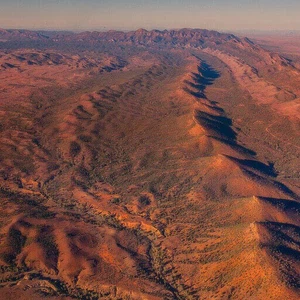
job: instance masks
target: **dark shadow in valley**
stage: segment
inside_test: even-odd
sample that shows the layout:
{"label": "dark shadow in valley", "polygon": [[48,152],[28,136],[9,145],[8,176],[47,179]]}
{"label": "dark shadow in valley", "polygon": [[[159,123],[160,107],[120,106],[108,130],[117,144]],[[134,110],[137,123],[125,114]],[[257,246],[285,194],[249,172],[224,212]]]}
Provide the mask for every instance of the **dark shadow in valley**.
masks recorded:
{"label": "dark shadow in valley", "polygon": [[240,159],[233,157],[229,157],[236,162],[244,168],[249,168],[253,170],[272,177],[276,177],[277,174],[276,173],[272,164],[270,164],[268,165],[256,160],[248,159]]}
{"label": "dark shadow in valley", "polygon": [[205,93],[206,87],[213,84],[216,79],[220,77],[220,73],[211,67],[205,62],[201,62],[200,66],[198,66],[198,73],[192,73],[192,77],[193,81],[190,81],[186,80],[185,83],[189,86],[185,88],[185,92],[186,91],[197,98],[201,99],[207,99],[207,97]]}
{"label": "dark shadow in valley", "polygon": [[289,199],[281,199],[266,197],[259,197],[261,200],[274,206],[281,210],[286,211],[292,212],[298,215],[300,215],[300,203],[297,202]]}
{"label": "dark shadow in valley", "polygon": [[[220,73],[212,68],[206,63],[202,61],[198,67],[198,74],[192,72],[192,81],[186,81],[187,86],[185,91],[194,96],[204,109],[199,108],[195,112],[195,118],[198,124],[206,131],[206,135],[211,138],[217,140],[233,149],[233,150],[248,156],[248,159],[240,159],[230,156],[230,158],[236,162],[243,170],[255,177],[259,177],[259,180],[266,180],[266,175],[275,178],[277,175],[272,164],[268,165],[251,158],[257,154],[253,151],[248,149],[240,145],[237,140],[237,134],[233,128],[232,120],[226,116],[223,109],[218,106],[218,103],[207,98],[205,91],[208,86],[213,84],[216,79],[220,77]],[[273,179],[272,182],[277,188],[295,199],[298,199],[297,195],[285,185]]]}
{"label": "dark shadow in valley", "polygon": [[207,133],[210,135],[220,138],[228,140],[236,140],[236,134],[232,128],[231,129],[232,122],[229,118],[221,116],[217,116],[201,111],[196,111],[195,116],[196,119],[201,126],[206,129]]}
{"label": "dark shadow in valley", "polygon": [[247,148],[244,147],[236,143],[236,141],[232,141],[224,139],[214,136],[209,136],[212,138],[222,143],[226,144],[231,147],[237,150],[237,151],[246,155],[255,156],[256,154],[256,152]]}

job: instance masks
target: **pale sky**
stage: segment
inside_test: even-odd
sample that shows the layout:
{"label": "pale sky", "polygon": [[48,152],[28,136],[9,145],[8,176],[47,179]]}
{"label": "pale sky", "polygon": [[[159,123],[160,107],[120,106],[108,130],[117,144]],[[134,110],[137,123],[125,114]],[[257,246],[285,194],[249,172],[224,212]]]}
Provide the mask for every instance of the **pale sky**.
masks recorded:
{"label": "pale sky", "polygon": [[203,28],[221,30],[300,30],[300,0],[212,0],[208,1],[198,0],[181,1],[177,0],[129,0],[125,1],[117,0],[0,0],[0,28],[48,29],[73,30],[100,30],[119,29],[128,30],[140,28],[150,29],[190,28]]}

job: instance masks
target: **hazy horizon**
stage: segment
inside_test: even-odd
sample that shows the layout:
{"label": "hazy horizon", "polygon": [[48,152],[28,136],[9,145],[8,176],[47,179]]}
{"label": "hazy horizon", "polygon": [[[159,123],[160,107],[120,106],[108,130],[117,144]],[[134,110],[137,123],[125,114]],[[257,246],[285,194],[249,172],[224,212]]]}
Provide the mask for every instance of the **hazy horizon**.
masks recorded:
{"label": "hazy horizon", "polygon": [[9,27],[0,26],[0,29],[7,30],[25,30],[41,32],[68,32],[72,33],[93,32],[99,32],[118,31],[125,32],[136,31],[140,29],[147,30],[147,31],[156,30],[162,31],[167,30],[179,30],[183,29],[198,30],[208,30],[217,31],[223,33],[242,34],[265,35],[265,34],[272,35],[291,35],[295,34],[296,35],[300,34],[300,30],[265,30],[245,29],[237,30],[215,29],[196,27],[192,28],[192,27],[165,28],[149,28],[147,29],[142,27],[138,27],[130,29],[118,28],[93,28],[95,29],[90,28],[80,29],[46,28],[39,28],[17,27],[13,28]]}
{"label": "hazy horizon", "polygon": [[246,0],[225,0],[203,1],[190,0],[185,2],[177,0],[146,1],[130,0],[126,2],[118,0],[105,1],[88,0],[84,1],[74,0],[2,0],[0,15],[0,27],[8,29],[61,30],[81,31],[86,30],[133,30],[138,28],[153,29],[196,28],[203,28],[221,31],[295,31],[300,30],[300,19],[298,15],[300,11],[300,2],[295,0],[288,0],[284,2],[277,0],[250,1]]}

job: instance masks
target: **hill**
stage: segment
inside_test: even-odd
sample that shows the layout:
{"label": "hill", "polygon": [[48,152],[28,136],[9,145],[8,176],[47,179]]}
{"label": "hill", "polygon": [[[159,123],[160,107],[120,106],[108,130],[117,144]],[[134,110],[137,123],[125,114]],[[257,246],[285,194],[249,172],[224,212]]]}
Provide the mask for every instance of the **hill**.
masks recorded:
{"label": "hill", "polygon": [[163,31],[141,29],[133,32],[44,33],[18,30],[0,30],[0,59],[0,161],[1,239],[0,244],[1,296],[10,299],[131,299],[299,299],[300,212],[299,129],[300,70],[293,60],[267,50],[248,39],[213,31],[190,29]]}

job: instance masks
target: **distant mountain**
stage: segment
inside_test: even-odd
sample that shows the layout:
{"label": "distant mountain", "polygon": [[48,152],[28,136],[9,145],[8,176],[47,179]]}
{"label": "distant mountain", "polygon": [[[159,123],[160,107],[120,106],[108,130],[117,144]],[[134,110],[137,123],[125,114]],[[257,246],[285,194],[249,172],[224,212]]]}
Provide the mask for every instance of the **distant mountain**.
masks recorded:
{"label": "distant mountain", "polygon": [[231,34],[225,34],[214,31],[195,29],[166,30],[162,31],[156,30],[148,31],[144,29],[139,29],[139,30],[126,33],[117,31],[99,32],[85,32],[69,36],[64,38],[71,40],[91,42],[106,41],[112,43],[119,43],[141,45],[153,45],[193,47],[198,47],[210,42],[216,44],[223,43],[227,41],[234,40],[238,41],[240,39]]}
{"label": "distant mountain", "polygon": [[139,29],[135,31],[127,32],[118,31],[96,32],[98,31],[90,32],[75,33],[69,32],[41,31],[19,30],[10,30],[0,29],[0,39],[8,41],[24,40],[48,40],[58,42],[78,42],[93,43],[104,42],[134,45],[161,45],[166,46],[197,47],[205,46],[210,43],[216,45],[224,43],[229,41],[234,42],[240,42],[240,39],[232,34],[220,33],[216,31],[212,31],[201,29],[191,29],[169,30],[154,30],[148,31],[144,29]]}
{"label": "distant mountain", "polygon": [[12,29],[7,30],[3,29],[0,29],[0,39],[3,40],[7,41],[18,40],[46,40],[50,37],[37,31],[26,30]]}

